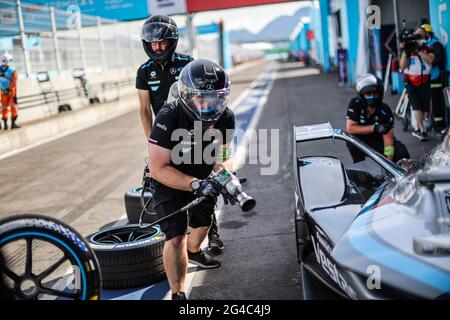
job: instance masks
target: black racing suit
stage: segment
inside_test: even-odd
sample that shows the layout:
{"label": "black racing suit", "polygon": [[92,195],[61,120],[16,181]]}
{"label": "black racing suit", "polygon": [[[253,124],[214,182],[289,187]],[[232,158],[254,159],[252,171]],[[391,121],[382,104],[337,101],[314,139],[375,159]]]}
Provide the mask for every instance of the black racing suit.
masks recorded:
{"label": "black racing suit", "polygon": [[[202,130],[194,130],[194,122],[187,117],[178,100],[164,105],[156,117],[149,141],[150,142],[171,151],[171,166],[188,175],[201,179],[207,179],[213,168],[213,162],[207,163],[203,155],[212,150],[211,144],[223,145],[232,142],[235,125],[235,120],[233,112],[227,108],[216,123],[209,133],[217,132],[214,138],[202,140]],[[190,217],[188,222],[186,213],[181,213],[160,224],[162,230],[166,235],[167,240],[186,233],[188,225],[194,228],[210,226],[214,212],[215,201],[205,201],[190,210]],[[192,193],[171,188],[155,180],[154,207],[156,214],[159,219],[181,208],[197,197]],[[172,139],[172,133],[177,129],[185,129],[186,134],[178,140]],[[174,156],[181,156],[187,161],[174,161]],[[215,157],[214,150],[210,154]],[[222,135],[217,135],[218,131]]]}
{"label": "black racing suit", "polygon": [[161,108],[165,103],[168,97],[170,87],[174,82],[178,80],[179,75],[184,66],[193,60],[190,56],[177,53],[175,53],[165,66],[159,64],[151,60],[149,60],[138,69],[136,80],[136,89],[144,90],[148,90],[150,94],[150,100],[154,114],[157,115]]}
{"label": "black racing suit", "polygon": [[431,38],[427,45],[431,48],[431,52],[434,54],[435,58],[432,65],[430,86],[431,90],[431,94],[432,108],[434,120],[435,125],[439,128],[443,128],[446,123],[448,126],[448,119],[446,119],[446,113],[445,100],[443,90],[447,85],[448,74],[446,71],[447,59],[445,49],[443,45],[435,38]]}
{"label": "black racing suit", "polygon": [[[192,57],[183,54],[175,53],[165,67],[151,60],[148,61],[139,68],[136,80],[136,89],[148,90],[150,94],[150,98],[153,112],[156,116],[165,103],[168,97],[171,85],[178,80],[179,75],[184,66],[193,60]],[[218,234],[218,228],[215,216],[213,216],[213,223],[211,227],[210,234]]]}
{"label": "black racing suit", "polygon": [[[355,97],[349,102],[346,118],[356,122],[357,124],[361,126],[383,124],[393,128],[394,126],[394,116],[390,108],[387,104],[383,103],[375,109],[375,111],[369,116],[368,107],[360,97]],[[384,154],[384,144],[383,135],[378,133],[370,133],[372,134],[360,135],[354,134],[355,137],[364,142],[377,151],[382,154]],[[395,147],[394,162],[404,158],[409,158],[409,154],[405,146],[398,140],[394,139],[394,149]],[[347,142],[347,146],[355,163],[361,161],[365,160],[365,155],[355,147]]]}

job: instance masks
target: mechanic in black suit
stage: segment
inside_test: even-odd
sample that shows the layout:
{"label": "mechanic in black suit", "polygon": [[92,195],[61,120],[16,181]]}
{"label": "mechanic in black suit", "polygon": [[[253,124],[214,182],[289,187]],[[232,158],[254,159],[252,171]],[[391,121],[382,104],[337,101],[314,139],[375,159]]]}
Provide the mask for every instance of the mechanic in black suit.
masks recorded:
{"label": "mechanic in black suit", "polygon": [[[354,97],[348,105],[346,127],[347,132],[361,140],[380,153],[385,155],[388,159],[395,162],[404,158],[410,158],[407,147],[394,137],[394,116],[389,106],[383,102],[384,93],[384,89],[382,80],[371,74],[365,74],[357,82],[356,89],[358,96]],[[365,155],[351,144],[347,144],[352,157],[355,163],[365,160]]]}

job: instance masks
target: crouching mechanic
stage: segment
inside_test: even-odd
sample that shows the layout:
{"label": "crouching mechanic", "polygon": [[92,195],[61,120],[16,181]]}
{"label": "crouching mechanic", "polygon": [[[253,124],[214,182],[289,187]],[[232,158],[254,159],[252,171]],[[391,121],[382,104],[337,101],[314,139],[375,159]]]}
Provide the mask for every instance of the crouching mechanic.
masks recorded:
{"label": "crouching mechanic", "polygon": [[217,198],[220,194],[220,188],[214,183],[207,179],[210,173],[224,167],[231,170],[230,151],[230,142],[232,141],[235,125],[234,115],[227,105],[229,94],[229,81],[224,69],[212,61],[200,59],[189,63],[182,71],[178,81],[178,94],[179,98],[165,105],[157,114],[149,141],[150,172],[155,181],[154,206],[158,219],[176,211],[198,197],[203,197],[207,199],[186,213],[181,213],[161,223],[161,229],[167,235],[163,253],[164,266],[172,293],[172,299],[185,299],[184,283],[188,265],[188,261],[203,268],[215,268],[220,266],[220,262],[206,255],[200,247],[210,228]]}
{"label": "crouching mechanic", "polygon": [[[388,159],[395,162],[405,158],[409,158],[409,154],[406,147],[394,137],[394,116],[389,106],[383,102],[384,93],[384,89],[382,80],[371,74],[365,74],[358,80],[356,88],[358,95],[350,101],[347,112],[346,130],[351,134],[361,140],[380,153],[385,155]],[[354,163],[365,160],[365,155],[354,146],[348,143],[347,145],[352,156]]]}

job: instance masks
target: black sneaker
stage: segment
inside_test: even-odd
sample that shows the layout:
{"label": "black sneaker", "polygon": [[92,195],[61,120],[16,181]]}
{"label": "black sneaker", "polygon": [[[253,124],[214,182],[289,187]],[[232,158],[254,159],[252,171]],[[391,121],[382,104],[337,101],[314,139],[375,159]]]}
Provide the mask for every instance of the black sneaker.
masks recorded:
{"label": "black sneaker", "polygon": [[224,246],[224,245],[220,238],[218,234],[212,234],[208,236],[209,243],[208,241],[208,246],[210,250],[223,250]]}
{"label": "black sneaker", "polygon": [[172,295],[172,300],[187,300],[184,292],[178,292],[173,294]]}
{"label": "black sneaker", "polygon": [[196,253],[192,253],[188,251],[188,256],[189,262],[195,265],[197,265],[205,269],[211,269],[220,267],[220,261],[218,261],[212,258],[207,255],[202,251]]}

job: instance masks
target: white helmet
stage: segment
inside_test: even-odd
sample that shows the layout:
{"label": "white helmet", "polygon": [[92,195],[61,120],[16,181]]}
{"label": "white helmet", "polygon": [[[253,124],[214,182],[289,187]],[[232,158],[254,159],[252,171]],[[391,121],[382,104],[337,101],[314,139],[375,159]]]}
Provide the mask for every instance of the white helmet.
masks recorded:
{"label": "white helmet", "polygon": [[11,54],[7,53],[6,52],[3,56],[2,54],[1,61],[1,65],[8,66],[13,60],[13,56]]}

